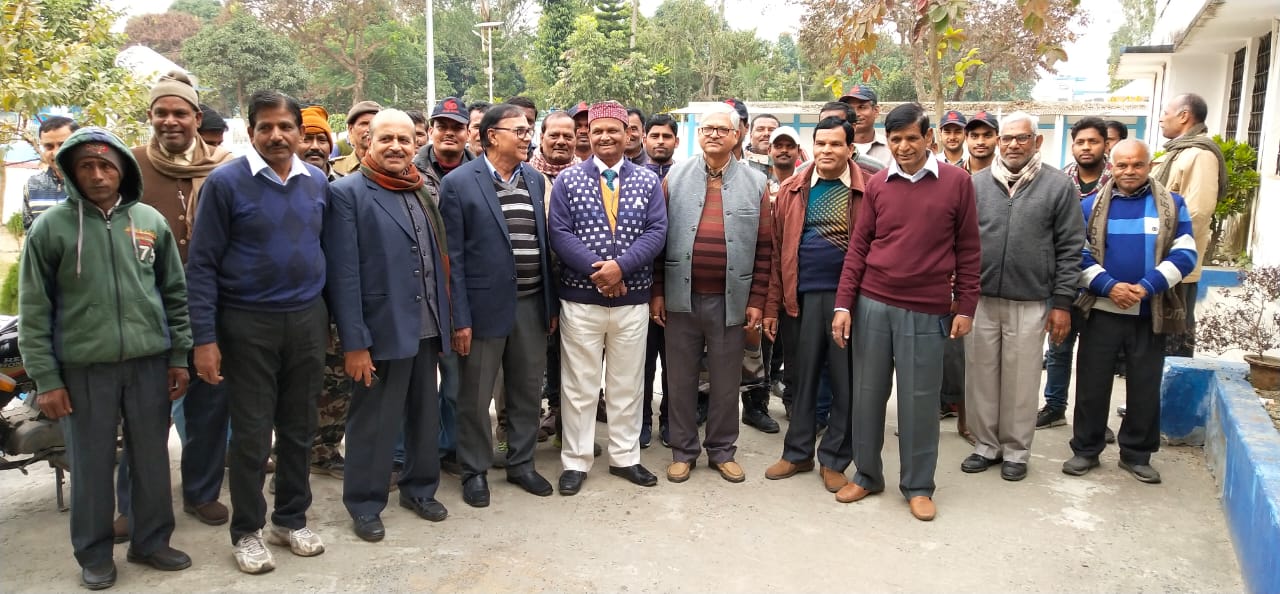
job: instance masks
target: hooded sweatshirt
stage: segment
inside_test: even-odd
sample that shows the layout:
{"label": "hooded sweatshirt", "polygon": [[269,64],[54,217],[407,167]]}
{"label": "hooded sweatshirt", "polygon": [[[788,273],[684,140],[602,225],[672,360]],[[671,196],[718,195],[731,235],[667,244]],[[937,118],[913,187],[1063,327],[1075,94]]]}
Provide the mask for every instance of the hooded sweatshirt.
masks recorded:
{"label": "hooded sweatshirt", "polygon": [[[54,159],[67,188],[67,200],[48,209],[36,219],[25,243],[20,266],[19,301],[19,345],[28,374],[34,379],[40,393],[64,387],[62,369],[166,354],[171,367],[185,367],[192,342],[187,308],[185,276],[176,241],[162,214],[139,201],[142,189],[140,168],[128,149],[113,135],[101,128],[85,127],[71,134]],[[84,197],[70,174],[72,150],[87,142],[104,142],[115,150],[122,166],[119,204],[106,214]]]}

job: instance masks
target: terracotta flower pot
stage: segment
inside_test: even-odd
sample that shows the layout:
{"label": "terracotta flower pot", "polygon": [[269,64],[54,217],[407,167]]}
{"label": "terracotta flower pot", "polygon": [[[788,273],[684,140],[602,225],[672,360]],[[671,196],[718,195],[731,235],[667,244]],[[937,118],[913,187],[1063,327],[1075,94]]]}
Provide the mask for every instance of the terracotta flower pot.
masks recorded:
{"label": "terracotta flower pot", "polygon": [[1267,391],[1275,391],[1280,390],[1280,357],[1276,357],[1261,355],[1248,354],[1243,357],[1250,366],[1250,383],[1257,389]]}

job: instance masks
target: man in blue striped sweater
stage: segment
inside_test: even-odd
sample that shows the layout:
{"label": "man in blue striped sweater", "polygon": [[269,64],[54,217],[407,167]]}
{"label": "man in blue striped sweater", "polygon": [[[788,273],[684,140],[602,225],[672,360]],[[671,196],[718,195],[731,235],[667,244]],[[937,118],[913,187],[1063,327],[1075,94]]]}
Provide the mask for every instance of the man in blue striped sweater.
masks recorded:
{"label": "man in blue striped sweater", "polygon": [[1081,284],[1087,289],[1077,302],[1087,318],[1081,331],[1077,373],[1077,402],[1074,415],[1073,457],[1063,464],[1063,473],[1080,476],[1099,465],[1098,457],[1105,447],[1104,437],[1116,359],[1122,352],[1127,360],[1127,412],[1117,437],[1120,450],[1119,467],[1145,483],[1160,483],[1160,475],[1150,464],[1150,457],[1159,447],[1160,392],[1165,337],[1186,331],[1186,306],[1179,291],[1172,290],[1196,267],[1197,253],[1189,212],[1182,198],[1150,177],[1151,154],[1145,142],[1125,139],[1112,149],[1112,182],[1081,202],[1087,231]]}

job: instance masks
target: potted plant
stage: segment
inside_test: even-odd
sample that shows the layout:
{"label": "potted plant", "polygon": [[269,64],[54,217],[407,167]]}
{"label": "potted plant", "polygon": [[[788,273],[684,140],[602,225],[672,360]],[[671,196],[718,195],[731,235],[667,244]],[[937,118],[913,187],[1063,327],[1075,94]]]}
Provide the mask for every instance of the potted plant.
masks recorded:
{"label": "potted plant", "polygon": [[1223,290],[1224,301],[1217,304],[1196,321],[1197,344],[1207,350],[1221,354],[1234,349],[1245,350],[1244,360],[1250,364],[1250,381],[1256,389],[1272,391],[1280,390],[1280,357],[1266,355],[1267,351],[1280,349],[1280,265],[1241,270],[1239,274],[1241,283],[1239,287]]}
{"label": "potted plant", "polygon": [[1219,198],[1211,222],[1211,236],[1206,261],[1210,262],[1222,259],[1232,259],[1228,246],[1221,245],[1225,222],[1232,217],[1246,213],[1251,205],[1260,185],[1260,176],[1257,170],[1257,154],[1253,148],[1246,143],[1223,138],[1216,134],[1213,139],[1223,154],[1228,183],[1227,193]]}

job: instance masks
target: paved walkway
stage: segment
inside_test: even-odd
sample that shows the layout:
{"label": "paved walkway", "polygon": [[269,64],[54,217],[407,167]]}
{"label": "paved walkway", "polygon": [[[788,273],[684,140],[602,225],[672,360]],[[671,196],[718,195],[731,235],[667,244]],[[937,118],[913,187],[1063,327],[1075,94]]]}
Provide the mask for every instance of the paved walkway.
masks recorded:
{"label": "paved walkway", "polygon": [[[930,523],[915,521],[895,489],[855,504],[837,504],[813,472],[782,481],[765,481],[763,471],[781,453],[781,437],[743,428],[738,458],[749,476],[745,484],[730,484],[700,463],[687,483],[641,489],[608,474],[605,461],[598,462],[579,496],[536,498],[503,481],[502,471],[492,472],[493,504],[478,510],[462,504],[458,479],[446,476],[438,496],[452,514],[443,524],[424,522],[393,503],[383,515],[389,535],[379,544],[358,541],[340,501],[341,481],[315,476],[311,526],[326,540],[327,553],[307,560],[273,547],[278,569],[263,576],[243,576],[235,568],[226,527],[206,527],[179,510],[173,544],[193,555],[193,568],[170,575],[124,562],[124,545],[117,546],[118,590],[175,592],[458,591],[762,592],[767,591],[1001,591],[1239,592],[1244,589],[1211,477],[1199,448],[1166,448],[1152,460],[1165,479],[1161,486],[1142,485],[1117,468],[1114,448],[1103,454],[1103,466],[1082,479],[1061,474],[1060,465],[1069,454],[1070,426],[1038,431],[1028,478],[1020,483],[1005,483],[995,470],[967,476],[958,467],[970,448],[956,435],[954,419],[943,422],[937,496],[938,518]],[[0,589],[10,592],[77,591],[79,576],[67,535],[67,516],[54,510],[52,470],[38,468],[26,477],[17,472],[0,473]],[[553,483],[559,472],[558,452],[540,443],[535,462]],[[643,453],[643,463],[661,476],[670,453],[657,442]],[[886,478],[896,485],[898,448],[890,425],[886,439]],[[175,480],[178,448],[175,437],[170,441]],[[773,416],[781,417],[781,404],[774,400]]]}

